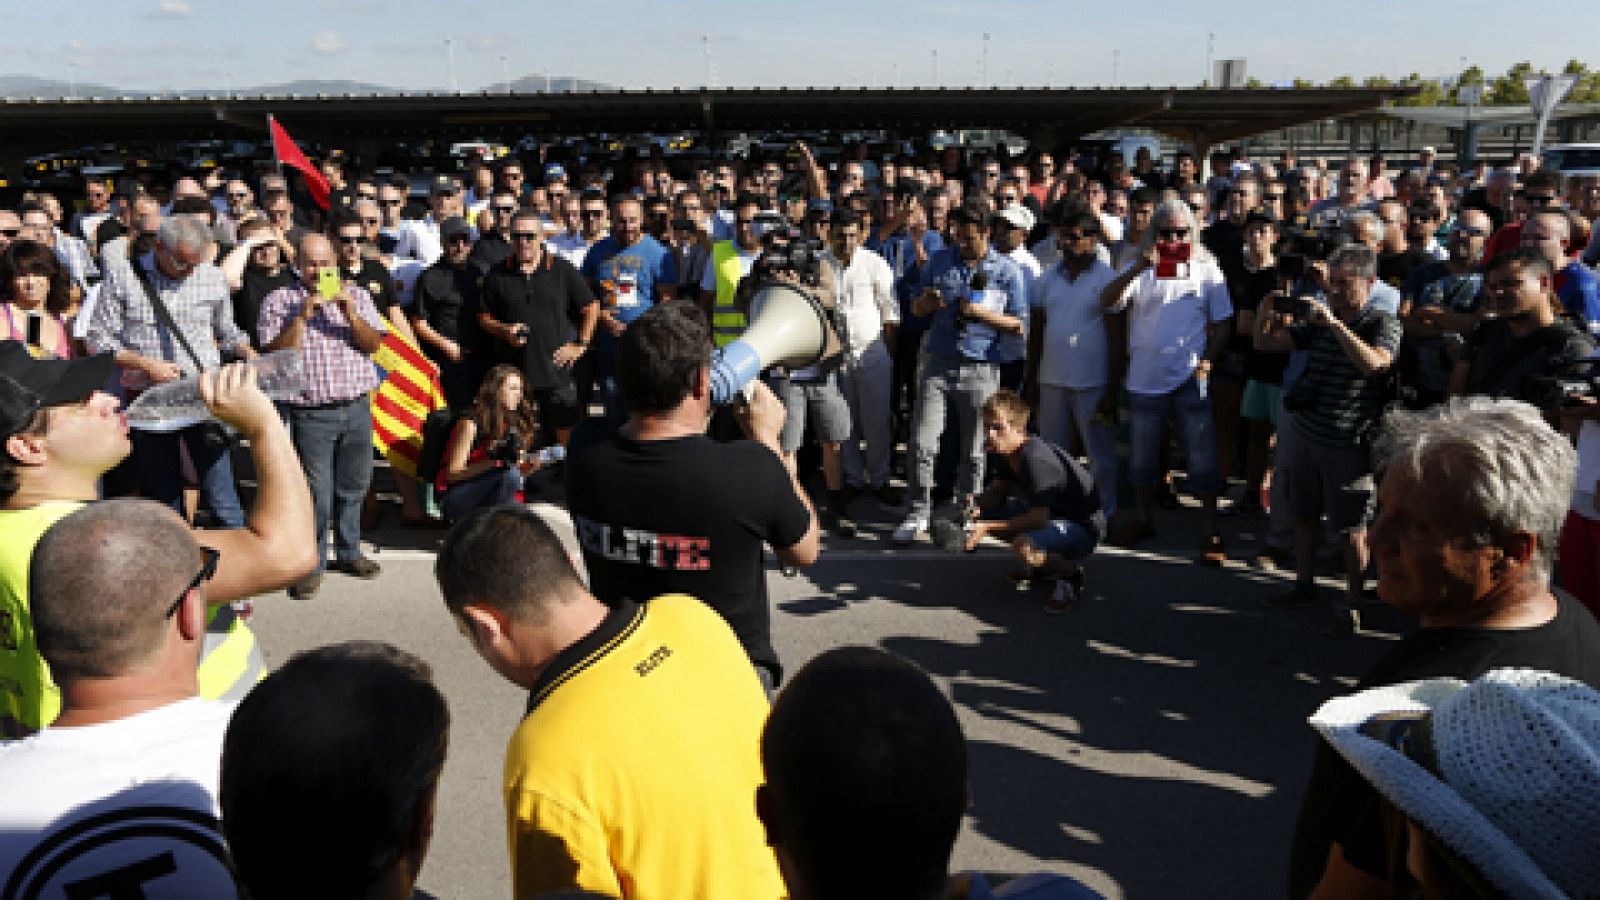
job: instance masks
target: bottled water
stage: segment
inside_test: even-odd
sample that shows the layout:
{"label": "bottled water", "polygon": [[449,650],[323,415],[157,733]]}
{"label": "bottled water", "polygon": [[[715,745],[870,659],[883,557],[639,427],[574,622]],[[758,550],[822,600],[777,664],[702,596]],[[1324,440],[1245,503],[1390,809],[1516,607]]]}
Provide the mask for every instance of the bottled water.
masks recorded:
{"label": "bottled water", "polygon": [[[166,432],[173,431],[214,418],[201,399],[198,376],[189,376],[151,387],[138,396],[124,411],[131,427],[148,431]],[[303,356],[299,348],[288,348],[263,355],[245,365],[256,371],[258,386],[273,400],[287,400],[304,391],[307,385]]]}

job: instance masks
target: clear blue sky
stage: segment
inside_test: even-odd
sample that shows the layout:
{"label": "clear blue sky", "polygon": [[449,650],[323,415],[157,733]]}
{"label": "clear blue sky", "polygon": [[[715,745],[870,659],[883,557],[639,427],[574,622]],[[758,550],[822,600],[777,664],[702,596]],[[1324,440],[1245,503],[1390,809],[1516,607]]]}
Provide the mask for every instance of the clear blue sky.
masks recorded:
{"label": "clear blue sky", "polygon": [[[1587,50],[1553,41],[1563,23],[1585,18],[1573,4],[1534,0],[1515,7],[1472,0],[1440,5],[1352,0],[1336,7],[1250,0],[1232,3],[1052,3],[1047,0],[929,0],[921,3],[868,3],[820,0],[808,4],[622,0],[580,3],[387,0],[92,0],[69,3],[0,1],[8,26],[0,36],[0,73],[92,82],[133,90],[245,87],[304,78],[354,79],[410,89],[442,89],[450,84],[445,38],[453,39],[456,81],[464,91],[484,88],[510,76],[552,72],[637,88],[699,85],[706,76],[701,36],[709,32],[717,81],[724,86],[870,84],[932,85],[935,50],[942,84],[976,84],[985,30],[991,35],[988,70],[991,83],[1069,86],[1110,85],[1116,50],[1118,84],[1195,84],[1204,76],[1208,33],[1215,34],[1215,57],[1245,56],[1250,74],[1269,83],[1301,76],[1321,81],[1341,74],[1440,75],[1458,71],[1463,56],[1494,74],[1523,59],[1554,70]],[[800,9],[812,10],[806,22],[796,21]]]}

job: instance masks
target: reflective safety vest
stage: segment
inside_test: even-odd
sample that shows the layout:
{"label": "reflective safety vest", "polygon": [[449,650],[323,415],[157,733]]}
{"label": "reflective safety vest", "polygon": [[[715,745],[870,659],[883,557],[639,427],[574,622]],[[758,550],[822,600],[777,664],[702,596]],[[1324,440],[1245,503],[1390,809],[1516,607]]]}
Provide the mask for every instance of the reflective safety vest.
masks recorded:
{"label": "reflective safety vest", "polygon": [[[51,525],[85,505],[78,501],[47,502],[24,510],[0,510],[0,736],[19,737],[51,724],[60,713],[61,695],[35,645],[27,589],[29,564],[34,546]],[[256,638],[229,604],[210,609],[197,677],[200,694],[205,699],[237,703],[267,672]]]}
{"label": "reflective safety vest", "polygon": [[744,274],[737,246],[731,240],[714,243],[712,250],[712,259],[716,280],[716,295],[712,311],[711,322],[714,342],[717,347],[721,347],[739,338],[745,330],[747,322],[745,313],[737,308],[734,298],[737,286]]}

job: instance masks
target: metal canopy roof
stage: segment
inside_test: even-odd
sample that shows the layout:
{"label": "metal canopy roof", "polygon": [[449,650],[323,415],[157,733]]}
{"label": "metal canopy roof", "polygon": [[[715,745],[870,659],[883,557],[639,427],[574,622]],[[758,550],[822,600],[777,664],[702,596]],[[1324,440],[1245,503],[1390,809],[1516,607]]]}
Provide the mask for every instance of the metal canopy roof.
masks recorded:
{"label": "metal canopy roof", "polygon": [[1063,140],[1105,128],[1137,125],[1208,145],[1309,121],[1375,110],[1385,102],[1412,92],[1407,88],[1220,89],[1143,87],[1139,88],[841,89],[686,89],[597,92],[271,96],[168,98],[7,99],[0,102],[0,141],[66,139],[82,142],[193,137],[264,128],[266,114],[274,113],[298,136],[340,142],[430,130],[531,132],[541,134],[699,130],[733,131],[994,128],[1054,135]]}

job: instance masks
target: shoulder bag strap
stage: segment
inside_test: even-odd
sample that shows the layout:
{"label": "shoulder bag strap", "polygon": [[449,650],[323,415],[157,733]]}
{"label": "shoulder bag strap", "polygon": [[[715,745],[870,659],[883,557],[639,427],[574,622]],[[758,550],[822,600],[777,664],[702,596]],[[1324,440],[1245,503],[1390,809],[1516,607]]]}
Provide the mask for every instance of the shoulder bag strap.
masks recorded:
{"label": "shoulder bag strap", "polygon": [[179,344],[192,360],[198,373],[204,370],[204,366],[188,339],[177,325],[170,311],[164,303],[149,274],[137,260],[130,260],[130,264],[137,278],[145,291],[160,322],[173,336],[174,340]]}

